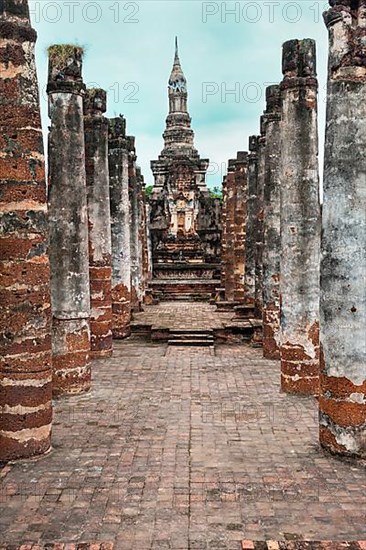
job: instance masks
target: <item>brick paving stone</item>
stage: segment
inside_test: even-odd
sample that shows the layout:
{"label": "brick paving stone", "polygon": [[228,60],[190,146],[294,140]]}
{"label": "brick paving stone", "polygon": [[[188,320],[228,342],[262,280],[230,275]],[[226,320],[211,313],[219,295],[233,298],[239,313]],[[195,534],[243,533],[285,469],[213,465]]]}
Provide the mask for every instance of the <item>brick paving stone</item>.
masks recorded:
{"label": "brick paving stone", "polygon": [[[41,458],[6,465],[0,472],[0,549],[27,547],[74,549],[113,549],[241,550],[245,540],[256,545],[255,550],[271,548],[278,541],[280,550],[311,550],[328,546],[300,545],[300,541],[332,541],[330,549],[344,548],[365,549],[365,543],[340,546],[341,541],[365,541],[366,535],[365,464],[337,459],[324,453],[318,446],[317,401],[313,398],[302,398],[281,394],[279,390],[280,374],[279,363],[263,359],[261,350],[242,345],[217,346],[215,350],[147,343],[132,338],[115,344],[114,357],[93,362],[93,382],[91,393],[56,401],[52,452]],[[187,313],[185,307],[180,320],[179,304],[165,304],[164,309],[177,324],[186,323]],[[198,308],[192,308],[190,322],[199,322]],[[207,311],[201,307],[202,316],[207,323]]]}

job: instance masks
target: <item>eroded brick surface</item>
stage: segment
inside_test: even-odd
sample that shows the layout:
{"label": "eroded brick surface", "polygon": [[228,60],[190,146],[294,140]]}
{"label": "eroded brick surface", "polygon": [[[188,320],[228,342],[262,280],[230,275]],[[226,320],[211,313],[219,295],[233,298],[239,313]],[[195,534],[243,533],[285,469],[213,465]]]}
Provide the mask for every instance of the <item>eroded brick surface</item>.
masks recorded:
{"label": "eroded brick surface", "polygon": [[284,77],[281,83],[282,109],[281,130],[281,147],[283,151],[280,170],[281,202],[281,352],[282,389],[290,393],[318,395],[319,391],[319,313],[320,219],[318,160],[317,98],[316,59],[315,41],[308,39],[303,40],[290,40],[283,45],[283,62],[282,66]]}
{"label": "eroded brick surface", "polygon": [[109,166],[110,192],[111,231],[112,245],[112,314],[113,318],[112,329],[114,338],[124,338],[130,335],[131,305],[131,231],[130,224],[131,210],[129,198],[129,158],[126,134],[126,120],[121,116],[109,120],[108,162]]}
{"label": "eroded brick surface", "polygon": [[49,183],[50,255],[52,312],[53,394],[58,395],[86,391],[90,385],[90,367],[89,362],[90,340],[90,299],[87,202],[83,113],[83,97],[86,89],[82,79],[82,48],[70,45],[54,45],[49,48],[48,94],[49,114],[51,125],[48,139]]}
{"label": "eroded brick surface", "polygon": [[248,174],[248,187],[247,210],[245,244],[245,266],[244,293],[245,303],[250,307],[254,307],[255,303],[255,290],[256,244],[257,210],[258,202],[257,198],[258,184],[258,136],[250,136],[249,141]]}
{"label": "eroded brick surface", "polygon": [[112,280],[110,199],[108,161],[108,120],[102,115],[106,110],[106,92],[101,89],[88,89],[84,99],[84,122],[87,198],[88,210],[90,302],[91,310],[90,314],[91,350],[91,357],[108,356],[112,354],[112,297],[111,292]]}
{"label": "eroded brick surface", "polygon": [[215,353],[205,348],[168,348],[164,345],[152,345],[131,340],[116,343],[115,357],[95,362],[92,392],[56,403],[53,449],[51,454],[38,461],[8,465],[1,480],[0,541],[10,543],[82,542],[103,541],[113,542],[118,550],[137,548],[186,550],[191,549],[241,549],[242,541],[365,540],[366,499],[363,486],[365,471],[364,465],[339,460],[323,453],[318,446],[317,401],[311,397],[301,398],[280,393],[279,369],[274,369],[274,362],[262,358],[262,351],[243,346],[218,347]]}
{"label": "eroded brick surface", "polygon": [[366,111],[364,99],[366,82],[365,6],[362,1],[348,2],[338,1],[324,14],[329,34],[329,68],[326,141],[325,142],[324,197],[322,225],[321,302],[321,363],[320,437],[322,444],[333,452],[366,457],[366,345],[365,334],[366,300],[365,275],[366,270],[365,181],[366,168],[364,152],[366,141],[365,127]]}
{"label": "eroded brick surface", "polygon": [[281,151],[280,143],[281,98],[279,86],[275,85],[266,88],[266,108],[263,118],[266,135],[266,140],[264,152],[264,174],[263,211],[263,247],[262,258],[263,264],[262,268],[263,274],[263,355],[269,359],[279,359],[280,313],[280,255],[281,249],[280,226],[280,184],[279,163]]}
{"label": "eroded brick surface", "polygon": [[228,173],[224,181],[223,209],[224,213],[222,253],[222,285],[225,290],[225,301],[244,302],[245,249],[247,209],[248,189],[248,152],[237,152],[237,158],[229,161]]}
{"label": "eroded brick surface", "polygon": [[34,53],[36,33],[31,27],[27,2],[7,0],[0,3],[0,242],[0,301],[1,305],[0,326],[0,460],[28,457],[45,452],[50,446],[52,413],[51,394],[51,338],[50,271],[47,251],[48,237],[48,224],[44,156],[39,105],[38,86]]}

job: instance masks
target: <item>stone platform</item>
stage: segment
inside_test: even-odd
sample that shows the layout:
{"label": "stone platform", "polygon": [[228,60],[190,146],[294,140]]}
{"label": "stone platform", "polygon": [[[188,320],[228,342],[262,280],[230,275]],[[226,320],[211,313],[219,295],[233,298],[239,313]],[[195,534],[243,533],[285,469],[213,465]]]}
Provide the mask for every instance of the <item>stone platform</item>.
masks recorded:
{"label": "stone platform", "polygon": [[131,328],[133,335],[146,337],[154,342],[166,342],[175,337],[178,331],[187,335],[194,334],[198,337],[201,331],[210,332],[214,344],[224,344],[246,342],[250,342],[258,325],[258,320],[254,319],[241,320],[236,318],[233,309],[225,311],[218,311],[215,305],[202,302],[195,303],[182,301],[178,303],[164,302],[157,305],[146,306],[143,312],[134,314]]}
{"label": "stone platform", "polygon": [[219,285],[220,281],[216,279],[171,279],[155,278],[149,284],[150,288],[152,291],[153,295],[157,295],[161,301],[209,301],[215,295],[216,287]]}

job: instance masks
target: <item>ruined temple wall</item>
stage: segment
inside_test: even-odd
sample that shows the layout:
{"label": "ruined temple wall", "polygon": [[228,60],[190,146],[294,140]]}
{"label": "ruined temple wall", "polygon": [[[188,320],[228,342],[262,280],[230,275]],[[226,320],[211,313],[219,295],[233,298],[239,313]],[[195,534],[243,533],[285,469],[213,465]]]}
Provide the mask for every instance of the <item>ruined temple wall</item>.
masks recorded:
{"label": "ruined temple wall", "polygon": [[214,198],[201,194],[199,195],[198,202],[197,231],[203,244],[204,250],[204,257],[205,263],[210,263],[220,265],[221,257],[221,247],[222,225],[221,219],[222,203],[220,198]]}

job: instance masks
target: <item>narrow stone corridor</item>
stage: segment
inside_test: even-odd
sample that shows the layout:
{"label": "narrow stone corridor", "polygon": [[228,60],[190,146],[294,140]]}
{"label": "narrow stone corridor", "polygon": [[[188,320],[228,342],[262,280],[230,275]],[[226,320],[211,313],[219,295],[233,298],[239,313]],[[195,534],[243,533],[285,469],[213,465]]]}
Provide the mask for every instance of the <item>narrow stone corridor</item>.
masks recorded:
{"label": "narrow stone corridor", "polygon": [[[55,402],[52,452],[40,458],[6,465],[1,471],[0,542],[7,541],[8,547],[29,543],[109,543],[117,550],[146,549],[241,549],[243,540],[364,540],[366,520],[365,470],[363,464],[339,460],[325,454],[318,446],[317,403],[315,399],[280,394],[280,363],[261,358],[262,351],[243,344],[210,348],[169,346],[147,342],[135,337],[115,344],[114,357],[94,362],[91,393]],[[161,309],[178,323],[178,311],[185,312],[181,304],[162,304]],[[198,324],[200,304],[192,308]],[[207,322],[207,312],[202,307],[202,318]]]}

